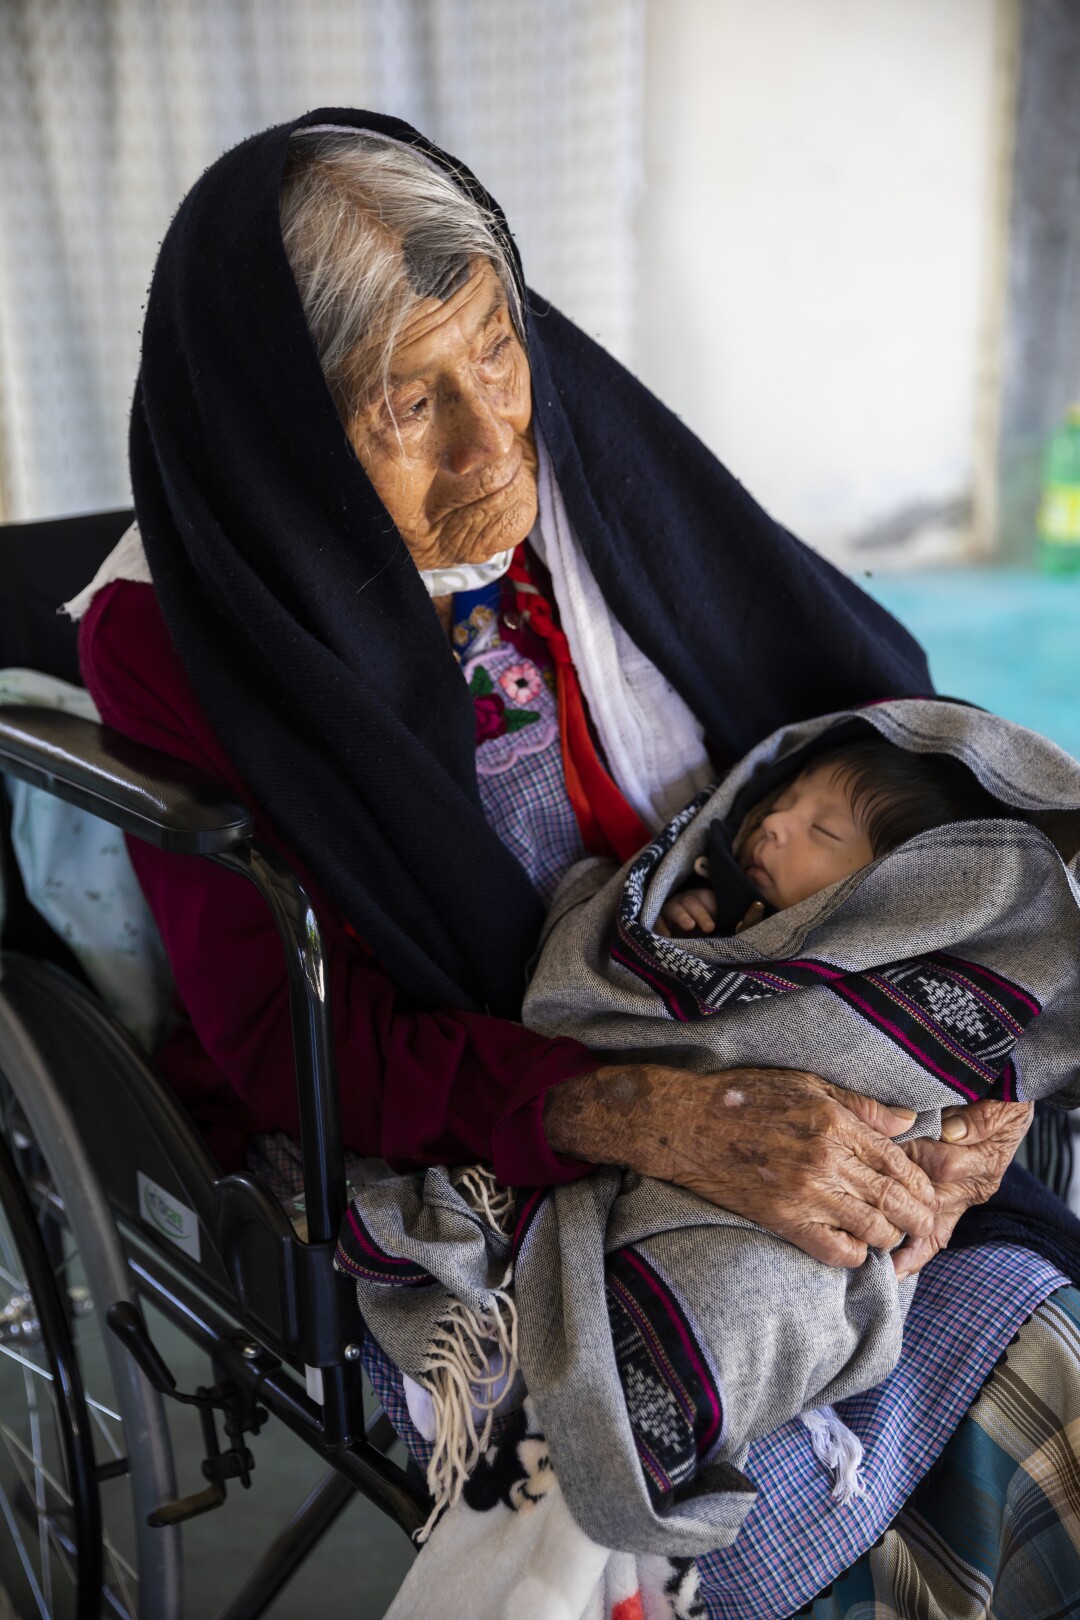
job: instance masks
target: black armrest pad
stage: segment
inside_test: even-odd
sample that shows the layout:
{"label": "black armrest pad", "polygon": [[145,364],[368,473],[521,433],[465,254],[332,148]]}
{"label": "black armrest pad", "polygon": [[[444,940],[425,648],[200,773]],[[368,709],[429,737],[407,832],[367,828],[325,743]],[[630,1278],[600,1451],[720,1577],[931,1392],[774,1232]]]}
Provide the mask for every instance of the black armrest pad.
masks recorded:
{"label": "black armrest pad", "polygon": [[0,704],[0,770],[49,792],[162,849],[211,856],[233,848],[254,835],[250,812],[224,789],[183,762],[157,750],[134,743],[108,727],[47,707]]}

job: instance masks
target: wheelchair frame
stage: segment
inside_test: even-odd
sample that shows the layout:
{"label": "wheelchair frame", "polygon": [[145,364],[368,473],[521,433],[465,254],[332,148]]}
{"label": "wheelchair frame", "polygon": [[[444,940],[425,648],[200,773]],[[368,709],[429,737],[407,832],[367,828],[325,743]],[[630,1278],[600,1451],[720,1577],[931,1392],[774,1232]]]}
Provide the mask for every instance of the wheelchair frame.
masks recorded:
{"label": "wheelchair frame", "polygon": [[[164,1536],[185,1519],[222,1503],[229,1476],[246,1482],[253,1460],[244,1441],[270,1413],[328,1463],[329,1471],[219,1612],[218,1620],[258,1620],[357,1491],[367,1497],[409,1534],[422,1525],[430,1504],[423,1484],[378,1449],[394,1437],[384,1413],[365,1414],[359,1355],[363,1329],[352,1284],[333,1269],[334,1248],[347,1197],[324,952],[318,922],[303,886],[280,856],[255,839],[248,809],[184,764],[84,719],[46,708],[0,705],[0,772],[30,783],[157,847],[215,861],[253,882],[272,912],[286,955],[308,1231],[304,1242],[265,1185],[250,1173],[220,1174],[195,1129],[139,1049],[89,992],[53,965],[8,955],[0,983],[0,1071],[37,1075],[25,1099],[42,1133],[64,1142],[74,1176],[81,1162],[101,1177],[110,1217],[119,1233],[128,1289],[113,1281],[107,1321],[128,1355],[127,1375],[147,1379],[159,1395],[199,1406],[206,1446],[208,1487],[190,1496],[151,1504],[151,1534]],[[216,1382],[210,1389],[181,1395],[147,1331],[138,1298],[149,1300],[211,1359]],[[147,1187],[193,1218],[189,1229],[172,1235]],[[219,1452],[214,1412],[223,1414],[229,1447]]]}

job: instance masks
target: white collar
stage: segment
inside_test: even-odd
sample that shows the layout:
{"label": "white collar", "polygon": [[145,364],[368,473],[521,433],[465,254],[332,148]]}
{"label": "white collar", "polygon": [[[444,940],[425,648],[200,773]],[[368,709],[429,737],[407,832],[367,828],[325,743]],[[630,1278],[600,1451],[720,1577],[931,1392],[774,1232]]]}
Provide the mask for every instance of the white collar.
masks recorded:
{"label": "white collar", "polygon": [[94,596],[107,585],[117,580],[127,580],[139,583],[153,583],[137,524],[133,523],[105,559],[91,581],[75,597],[63,604],[60,610],[68,614],[72,620],[78,621],[85,615]]}
{"label": "white collar", "polygon": [[474,591],[492,583],[502,577],[508,570],[512,561],[514,548],[501,552],[481,563],[469,563],[428,570],[419,570],[421,579],[432,598],[450,595],[460,592]]}

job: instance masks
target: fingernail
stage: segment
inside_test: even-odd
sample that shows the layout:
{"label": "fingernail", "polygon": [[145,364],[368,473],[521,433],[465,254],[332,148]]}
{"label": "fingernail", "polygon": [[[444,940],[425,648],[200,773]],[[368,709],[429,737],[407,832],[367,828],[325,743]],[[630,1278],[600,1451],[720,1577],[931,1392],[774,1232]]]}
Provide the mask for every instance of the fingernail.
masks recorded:
{"label": "fingernail", "polygon": [[967,1122],[961,1117],[953,1117],[943,1121],[941,1132],[942,1139],[951,1143],[962,1141],[968,1134]]}
{"label": "fingernail", "polygon": [[910,1109],[895,1107],[891,1107],[890,1110],[896,1117],[909,1123],[913,1123],[917,1117],[916,1111]]}

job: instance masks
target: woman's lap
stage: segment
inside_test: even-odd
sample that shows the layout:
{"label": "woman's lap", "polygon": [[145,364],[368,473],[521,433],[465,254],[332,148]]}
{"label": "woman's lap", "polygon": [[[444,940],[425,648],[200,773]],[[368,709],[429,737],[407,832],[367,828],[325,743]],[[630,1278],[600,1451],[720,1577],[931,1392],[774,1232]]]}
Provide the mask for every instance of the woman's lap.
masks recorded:
{"label": "woman's lap", "polygon": [[933,1469],[877,1545],[801,1613],[816,1620],[911,1620],[932,1616],[963,1620],[1057,1620],[1074,1613],[1080,1586],[1080,1290],[1060,1289],[1034,1313],[989,1379]]}
{"label": "woman's lap", "polygon": [[1027,1249],[1003,1245],[944,1252],[925,1269],[909,1313],[901,1359],[884,1384],[840,1404],[841,1414],[863,1443],[865,1494],[843,1507],[831,1500],[827,1475],[813,1457],[800,1424],[789,1425],[753,1445],[745,1468],[760,1492],[734,1545],[698,1560],[710,1620],[756,1620],[793,1613],[861,1559],[898,1517],[958,1429],[1005,1348],[1042,1302],[1068,1281],[1056,1268]]}
{"label": "woman's lap", "polygon": [[[988,1392],[1013,1388],[1014,1374],[993,1369],[1007,1343],[1022,1329],[1016,1346],[1038,1343],[1039,1354],[1025,1350],[1025,1375],[1052,1429],[1058,1412],[1067,1423],[1071,1390],[1080,1386],[1080,1293],[1065,1287],[1061,1273],[1029,1251],[1004,1246],[944,1253],[926,1270],[910,1314],[904,1354],[896,1372],[879,1388],[844,1404],[843,1413],[865,1444],[871,1488],[865,1499],[844,1510],[829,1501],[826,1475],[814,1461],[801,1426],[792,1426],[754,1447],[747,1468],[763,1490],[735,1546],[698,1562],[709,1620],[754,1620],[791,1613],[834,1581],[833,1592],[802,1611],[823,1620],[890,1620],[903,1613],[951,1616],[952,1610],[889,1608],[894,1584],[918,1563],[907,1542],[952,1536],[949,1518],[929,1529],[926,1507],[909,1499],[917,1486],[931,1492],[937,1463],[947,1445],[950,1457],[975,1443],[976,1410],[996,1411]],[[408,1420],[399,1373],[370,1340],[365,1345],[365,1366],[393,1422],[422,1465],[430,1451]],[[1050,1457],[1073,1455],[1067,1439],[1050,1445]],[[858,1607],[874,1600],[874,1581],[880,1587],[879,1608]],[[998,1493],[993,1489],[986,1509],[992,1520]],[[1051,1321],[1053,1337],[1047,1340],[1044,1321]],[[1041,1303],[1053,1294],[1053,1311]],[[1037,1311],[1037,1324],[1022,1326]]]}

